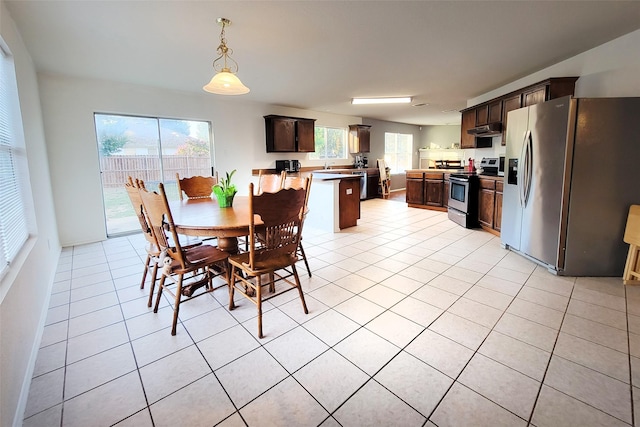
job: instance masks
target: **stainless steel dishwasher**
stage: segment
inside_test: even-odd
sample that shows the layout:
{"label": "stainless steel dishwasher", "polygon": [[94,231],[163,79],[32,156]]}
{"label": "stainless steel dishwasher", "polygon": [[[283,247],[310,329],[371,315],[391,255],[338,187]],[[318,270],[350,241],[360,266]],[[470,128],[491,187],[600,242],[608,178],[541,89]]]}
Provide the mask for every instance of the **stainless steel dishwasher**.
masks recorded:
{"label": "stainless steel dishwasher", "polygon": [[361,176],[360,183],[360,200],[363,200],[367,198],[367,172],[365,171],[353,171],[352,174],[355,175],[359,175]]}

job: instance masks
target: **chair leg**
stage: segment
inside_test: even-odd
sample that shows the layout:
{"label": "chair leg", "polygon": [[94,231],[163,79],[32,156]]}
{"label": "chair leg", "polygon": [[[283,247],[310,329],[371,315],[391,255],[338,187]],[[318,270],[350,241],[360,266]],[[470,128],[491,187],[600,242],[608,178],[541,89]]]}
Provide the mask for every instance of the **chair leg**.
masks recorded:
{"label": "chair leg", "polygon": [[229,290],[229,310],[231,310],[235,309],[234,299],[235,283],[235,266],[231,265],[230,266],[227,282],[228,282]]}
{"label": "chair leg", "polygon": [[259,274],[256,278],[257,287],[256,285],[256,300],[258,316],[258,336],[261,340],[263,338],[262,321],[262,309],[261,292],[262,284],[261,277]]}
{"label": "chair leg", "polygon": [[274,272],[270,272],[269,275],[269,290],[271,293],[275,293],[275,276]]}
{"label": "chair leg", "polygon": [[151,256],[149,253],[146,258],[145,265],[141,282],[140,289],[144,289],[144,286],[147,274],[149,269],[149,265],[151,260]]}
{"label": "chair leg", "polygon": [[158,288],[156,299],[154,307],[154,313],[157,313],[162,292],[166,278],[166,275],[163,274],[161,278],[159,283]]}
{"label": "chair leg", "polygon": [[292,264],[292,270],[294,275],[295,283],[296,281],[296,286],[298,289],[299,295],[302,302],[303,307],[305,314],[308,314],[308,310],[304,296],[295,264]]}
{"label": "chair leg", "polygon": [[153,296],[155,287],[155,283],[157,279],[158,264],[154,263],[151,280],[149,295],[148,303],[148,307],[151,307],[152,305]]}
{"label": "chair leg", "polygon": [[312,273],[311,273],[308,261],[301,242],[300,242],[298,247],[301,254],[307,270],[309,278],[310,277],[312,277]]}
{"label": "chair leg", "polygon": [[173,317],[171,336],[175,336],[176,334],[177,324],[180,304],[181,300],[182,291],[183,275],[179,275],[178,282],[175,294],[174,312]]}

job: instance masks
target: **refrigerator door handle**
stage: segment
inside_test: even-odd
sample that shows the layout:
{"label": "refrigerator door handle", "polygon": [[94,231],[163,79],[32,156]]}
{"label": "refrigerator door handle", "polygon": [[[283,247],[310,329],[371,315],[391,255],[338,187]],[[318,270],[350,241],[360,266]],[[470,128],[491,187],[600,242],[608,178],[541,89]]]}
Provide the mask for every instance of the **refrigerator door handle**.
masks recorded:
{"label": "refrigerator door handle", "polygon": [[533,169],[533,161],[532,156],[533,152],[532,141],[532,135],[530,129],[525,136],[525,144],[524,142],[525,149],[524,166],[525,180],[524,178],[523,204],[522,202],[523,207],[527,205],[530,193],[532,181]]}
{"label": "refrigerator door handle", "polygon": [[520,183],[518,186],[518,192],[520,204],[521,208],[525,206],[525,190],[527,178],[526,175],[527,171],[526,167],[527,143],[529,131],[525,133],[524,139],[522,143],[520,158],[519,162],[521,166],[520,179]]}

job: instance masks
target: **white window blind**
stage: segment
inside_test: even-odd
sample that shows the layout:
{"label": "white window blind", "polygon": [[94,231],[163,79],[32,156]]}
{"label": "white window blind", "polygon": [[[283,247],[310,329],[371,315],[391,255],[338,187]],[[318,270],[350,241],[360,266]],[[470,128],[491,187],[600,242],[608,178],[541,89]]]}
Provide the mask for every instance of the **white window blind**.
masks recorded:
{"label": "white window blind", "polygon": [[15,136],[15,125],[19,115],[17,97],[17,89],[14,65],[11,59],[0,46],[0,277],[2,275],[28,238],[28,228],[19,178],[19,165],[24,162],[26,154],[24,148],[17,143]]}

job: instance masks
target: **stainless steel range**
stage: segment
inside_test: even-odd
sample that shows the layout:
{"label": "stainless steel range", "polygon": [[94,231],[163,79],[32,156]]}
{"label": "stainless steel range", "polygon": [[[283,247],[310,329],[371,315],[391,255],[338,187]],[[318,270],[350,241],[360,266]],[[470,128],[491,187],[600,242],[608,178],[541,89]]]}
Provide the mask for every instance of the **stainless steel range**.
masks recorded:
{"label": "stainless steel range", "polygon": [[449,219],[466,228],[474,228],[478,226],[478,202],[479,180],[476,175],[456,174],[451,174],[449,179],[450,183],[450,191],[448,205],[448,215]]}

